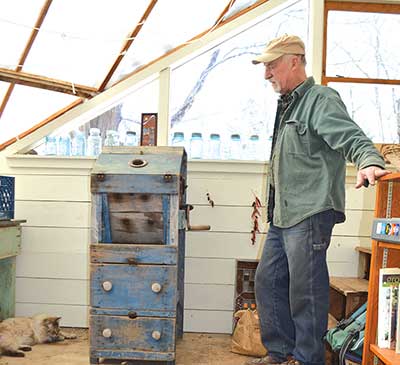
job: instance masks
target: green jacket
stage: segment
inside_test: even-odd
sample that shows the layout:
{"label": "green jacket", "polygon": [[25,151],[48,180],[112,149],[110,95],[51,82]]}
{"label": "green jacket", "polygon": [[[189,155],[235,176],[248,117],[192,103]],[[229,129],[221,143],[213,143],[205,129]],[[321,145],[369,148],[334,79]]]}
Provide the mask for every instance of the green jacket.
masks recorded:
{"label": "green jacket", "polygon": [[270,164],[270,183],[275,189],[275,205],[273,213],[273,223],[278,227],[285,228],[293,226],[310,216],[329,209],[344,213],[345,207],[345,182],[346,160],[355,164],[358,169],[373,165],[384,168],[384,160],[375,148],[372,142],[350,117],[342,100],[336,91],[326,86],[316,85],[314,79],[310,77],[292,92],[293,100],[283,114],[281,119],[274,149]]}

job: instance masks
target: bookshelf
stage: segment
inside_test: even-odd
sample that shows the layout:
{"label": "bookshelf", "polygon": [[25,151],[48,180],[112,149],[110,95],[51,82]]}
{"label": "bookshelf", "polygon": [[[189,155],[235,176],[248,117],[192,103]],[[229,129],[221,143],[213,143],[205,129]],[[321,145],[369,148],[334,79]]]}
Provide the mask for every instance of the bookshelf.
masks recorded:
{"label": "bookshelf", "polygon": [[[379,269],[383,267],[400,267],[400,244],[387,243],[375,240],[372,240],[368,295],[368,303],[364,343],[363,358],[362,365],[370,365],[374,364],[374,357],[378,357],[378,364],[391,365],[396,365],[400,364],[400,354],[396,354],[394,350],[380,348],[376,345],[378,314]],[[389,218],[400,217],[400,171],[383,177],[378,181],[376,190],[375,213],[375,218]]]}

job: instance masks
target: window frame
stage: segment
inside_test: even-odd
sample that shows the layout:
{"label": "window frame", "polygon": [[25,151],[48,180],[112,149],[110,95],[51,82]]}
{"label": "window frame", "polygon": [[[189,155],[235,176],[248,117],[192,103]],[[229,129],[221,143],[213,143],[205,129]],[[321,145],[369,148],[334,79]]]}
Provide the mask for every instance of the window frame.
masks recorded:
{"label": "window frame", "polygon": [[366,84],[400,85],[400,79],[357,78],[336,76],[326,76],[327,56],[328,17],[329,10],[330,11],[363,12],[364,13],[369,12],[373,13],[394,14],[400,14],[400,4],[391,4],[373,3],[359,2],[337,1],[325,1],[324,12],[324,27],[323,38],[322,61],[322,71],[321,84],[326,86],[331,82],[343,83]]}

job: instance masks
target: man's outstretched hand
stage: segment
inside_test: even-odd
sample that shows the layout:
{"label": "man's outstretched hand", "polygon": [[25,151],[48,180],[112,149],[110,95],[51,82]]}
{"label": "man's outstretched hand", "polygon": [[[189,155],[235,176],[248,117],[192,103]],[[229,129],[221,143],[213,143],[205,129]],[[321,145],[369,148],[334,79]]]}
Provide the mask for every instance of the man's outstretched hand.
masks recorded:
{"label": "man's outstretched hand", "polygon": [[375,185],[377,179],[381,177],[391,173],[390,171],[386,170],[383,169],[377,166],[369,166],[358,171],[357,176],[357,181],[355,187],[357,189],[363,186],[367,186],[369,185],[364,183],[367,181],[370,185]]}

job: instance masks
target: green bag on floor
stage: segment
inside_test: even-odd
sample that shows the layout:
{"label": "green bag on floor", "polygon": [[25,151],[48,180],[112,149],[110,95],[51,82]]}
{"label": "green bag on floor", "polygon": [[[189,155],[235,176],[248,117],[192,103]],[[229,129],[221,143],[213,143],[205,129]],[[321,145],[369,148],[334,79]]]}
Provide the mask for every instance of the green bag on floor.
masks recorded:
{"label": "green bag on floor", "polygon": [[361,358],[363,349],[365,324],[366,322],[366,315],[367,303],[365,303],[348,318],[338,322],[337,326],[328,330],[325,336],[325,339],[329,344],[332,350],[339,353],[339,363],[345,365],[345,354],[350,353],[356,355]]}

